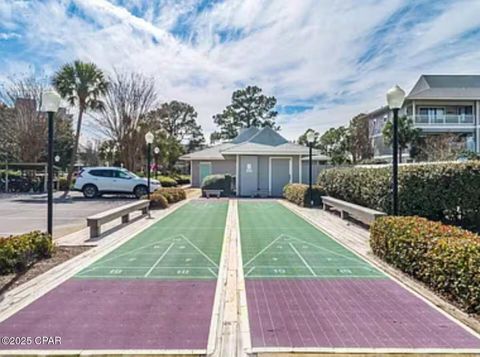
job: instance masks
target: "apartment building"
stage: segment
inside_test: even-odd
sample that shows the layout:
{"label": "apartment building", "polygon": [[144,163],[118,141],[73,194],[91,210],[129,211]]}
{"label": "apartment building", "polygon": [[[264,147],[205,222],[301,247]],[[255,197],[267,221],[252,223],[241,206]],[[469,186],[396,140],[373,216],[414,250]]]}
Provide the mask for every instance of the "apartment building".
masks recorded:
{"label": "apartment building", "polygon": [[[480,152],[480,75],[422,75],[407,96],[400,114],[411,118],[415,126],[422,130],[423,136],[453,133],[459,135],[465,148],[472,151]],[[374,156],[378,158],[388,158],[392,152],[391,147],[384,144],[382,133],[384,125],[392,117],[387,105],[371,112],[366,115],[369,121],[369,136],[374,149]],[[408,152],[403,154],[408,157]]]}

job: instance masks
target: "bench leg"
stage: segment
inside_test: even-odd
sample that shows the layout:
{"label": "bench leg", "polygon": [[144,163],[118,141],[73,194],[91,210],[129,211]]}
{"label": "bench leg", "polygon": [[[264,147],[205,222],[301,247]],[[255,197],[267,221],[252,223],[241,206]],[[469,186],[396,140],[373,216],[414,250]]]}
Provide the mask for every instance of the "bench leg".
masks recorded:
{"label": "bench leg", "polygon": [[129,221],[129,214],[125,214],[127,215],[122,216],[122,224],[128,223]]}
{"label": "bench leg", "polygon": [[346,219],[348,216],[348,212],[346,212],[342,210],[340,212],[341,219]]}
{"label": "bench leg", "polygon": [[148,207],[143,207],[145,208],[141,208],[143,209],[141,210],[143,215],[149,214],[148,213]]}
{"label": "bench leg", "polygon": [[100,226],[98,225],[93,225],[91,226],[90,227],[90,238],[95,238],[99,236],[100,236],[101,232]]}

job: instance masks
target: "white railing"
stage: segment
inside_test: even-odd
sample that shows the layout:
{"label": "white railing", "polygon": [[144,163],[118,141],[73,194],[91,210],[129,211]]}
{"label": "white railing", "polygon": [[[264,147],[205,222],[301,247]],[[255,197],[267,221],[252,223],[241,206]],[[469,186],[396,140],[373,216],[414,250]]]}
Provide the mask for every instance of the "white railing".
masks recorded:
{"label": "white railing", "polygon": [[[456,126],[470,126],[474,124],[474,115],[454,115],[450,114],[440,115],[427,115],[417,114],[416,113],[414,123],[421,126],[424,125],[429,125],[434,126],[436,125],[447,126],[451,125]],[[413,120],[413,116],[409,116],[412,118]]]}

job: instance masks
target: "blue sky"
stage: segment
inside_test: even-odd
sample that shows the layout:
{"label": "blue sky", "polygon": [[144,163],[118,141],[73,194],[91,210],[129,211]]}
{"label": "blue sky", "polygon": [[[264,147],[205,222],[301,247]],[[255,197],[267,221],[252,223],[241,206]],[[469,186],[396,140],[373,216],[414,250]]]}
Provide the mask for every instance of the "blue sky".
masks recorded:
{"label": "blue sky", "polygon": [[[201,0],[37,0],[0,0],[0,82],[14,75],[49,75],[62,64],[77,58],[95,62],[109,73],[114,69],[139,71],[155,78],[161,100],[182,100],[193,104],[199,113],[200,124],[208,134],[216,129],[211,118],[229,103],[232,91],[243,85],[256,84],[263,88],[266,94],[276,96],[278,100],[279,121],[285,136],[293,140],[310,126],[322,132],[332,126],[343,125],[356,114],[372,110],[384,104],[386,90],[397,83],[408,92],[421,74],[444,74],[467,73],[478,74],[480,65],[480,0],[431,1],[367,0],[231,0],[222,1]],[[85,136],[94,137],[95,131],[86,129]]]}

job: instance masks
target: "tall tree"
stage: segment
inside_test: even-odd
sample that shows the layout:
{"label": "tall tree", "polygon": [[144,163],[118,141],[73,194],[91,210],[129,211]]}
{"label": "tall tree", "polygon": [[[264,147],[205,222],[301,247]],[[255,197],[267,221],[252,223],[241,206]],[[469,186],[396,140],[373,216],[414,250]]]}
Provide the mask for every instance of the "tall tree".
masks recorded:
{"label": "tall tree", "polygon": [[348,129],[343,126],[338,127],[340,128],[331,128],[324,133],[320,138],[317,146],[320,151],[324,154],[330,157],[333,164],[344,164],[350,162],[348,142]]}
{"label": "tall tree", "polygon": [[40,113],[41,99],[41,95],[45,87],[45,81],[34,77],[11,77],[2,87],[0,94],[0,99],[6,106],[2,120],[1,127],[2,135],[8,148],[11,159],[26,162],[38,162],[45,147],[46,129],[46,122],[44,113]]}
{"label": "tall tree", "polygon": [[77,131],[76,129],[75,140],[68,170],[65,195],[68,194],[71,183],[78,150],[81,131],[83,115],[87,110],[98,110],[102,108],[104,103],[100,99],[106,92],[108,85],[103,73],[94,63],[87,63],[77,60],[72,63],[66,64],[62,67],[56,73],[53,78],[53,84],[61,96],[68,101],[71,106],[78,106]]}
{"label": "tall tree", "polygon": [[147,113],[151,111],[156,105],[158,98],[153,79],[138,73],[119,72],[115,72],[113,76],[109,78],[109,84],[104,97],[104,104],[100,110],[98,115],[94,115],[94,120],[98,126],[99,131],[106,135],[110,141],[116,144],[118,148],[118,158],[128,170],[136,171],[140,170],[144,162],[145,150],[145,142],[144,135],[150,128]]}
{"label": "tall tree", "polygon": [[[407,149],[410,145],[415,144],[418,140],[421,133],[421,129],[415,128],[412,119],[404,116],[398,118],[398,135],[399,157],[399,162],[402,163],[402,152]],[[390,119],[385,125],[382,132],[385,144],[391,146],[393,143],[393,124]]]}
{"label": "tall tree", "polygon": [[232,95],[232,103],[225,108],[222,113],[213,116],[214,122],[220,127],[220,131],[213,135],[213,139],[231,139],[237,136],[240,128],[257,127],[271,127],[278,131],[281,128],[275,124],[275,119],[278,113],[272,109],[276,106],[276,98],[273,96],[269,97],[262,94],[262,89],[256,86],[248,86],[244,89],[235,90]]}
{"label": "tall tree", "polygon": [[347,138],[349,151],[351,155],[352,161],[354,164],[362,160],[369,159],[373,157],[373,148],[370,142],[369,137],[369,127],[368,120],[364,114],[360,114],[351,119],[348,129],[348,133]]}
{"label": "tall tree", "polygon": [[185,143],[188,151],[190,152],[195,150],[202,146],[205,141],[201,126],[197,122],[198,115],[194,107],[186,103],[175,100],[167,103],[164,103],[157,109],[149,113],[149,120],[156,129],[163,131],[168,139],[173,139],[180,143]]}

